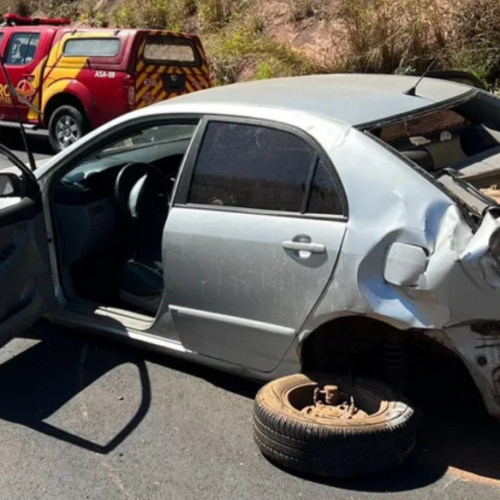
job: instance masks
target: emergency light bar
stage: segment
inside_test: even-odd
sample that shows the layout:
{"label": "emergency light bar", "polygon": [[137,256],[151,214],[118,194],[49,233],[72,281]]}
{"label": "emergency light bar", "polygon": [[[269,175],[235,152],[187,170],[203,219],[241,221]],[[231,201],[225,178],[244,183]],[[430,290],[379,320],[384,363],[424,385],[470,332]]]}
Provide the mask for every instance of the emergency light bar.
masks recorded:
{"label": "emergency light bar", "polygon": [[6,24],[12,26],[25,26],[40,25],[59,26],[72,24],[70,18],[37,18],[25,17],[14,14],[8,13],[10,14],[4,14],[3,18]]}

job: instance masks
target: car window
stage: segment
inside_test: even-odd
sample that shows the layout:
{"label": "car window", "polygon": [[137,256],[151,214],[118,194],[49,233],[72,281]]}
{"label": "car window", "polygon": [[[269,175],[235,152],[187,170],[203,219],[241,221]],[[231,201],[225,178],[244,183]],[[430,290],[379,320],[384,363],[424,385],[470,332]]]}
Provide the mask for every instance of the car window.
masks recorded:
{"label": "car window", "polygon": [[17,65],[27,65],[35,59],[37,49],[40,39],[40,34],[32,33],[19,33],[13,35],[9,45],[6,60],[6,64]]}
{"label": "car window", "polygon": [[316,214],[328,214],[339,215],[343,214],[342,200],[339,194],[337,181],[334,174],[322,160],[319,160],[316,169],[311,186],[310,194],[307,211]]}
{"label": "car window", "polygon": [[189,141],[196,130],[197,124],[169,124],[148,126],[141,130],[128,134],[125,139],[116,140],[108,144],[97,152],[88,157],[64,176],[62,182],[78,182],[93,172],[97,172],[108,168],[135,162],[156,162],[162,158],[184,154],[189,145]]}
{"label": "car window", "polygon": [[121,42],[118,38],[109,39],[103,38],[96,38],[90,39],[74,39],[68,40],[65,44],[63,52],[65,56],[80,57],[114,57],[120,52]]}
{"label": "car window", "polygon": [[208,125],[197,160],[188,199],[188,203],[219,205],[276,211],[301,212],[309,173],[317,157],[316,151],[304,140],[291,133],[263,126],[217,122],[213,122]]}
{"label": "car window", "polygon": [[147,37],[143,58],[147,62],[163,64],[168,63],[178,63],[192,65],[196,63],[201,64],[199,55],[192,40],[188,39],[171,36],[157,35]]}
{"label": "car window", "polygon": [[128,149],[133,149],[144,146],[173,141],[185,138],[190,138],[198,125],[192,124],[183,124],[179,125],[167,124],[148,128],[131,135],[125,139],[120,140],[110,145],[103,150],[101,154],[114,153],[118,151],[124,151]]}

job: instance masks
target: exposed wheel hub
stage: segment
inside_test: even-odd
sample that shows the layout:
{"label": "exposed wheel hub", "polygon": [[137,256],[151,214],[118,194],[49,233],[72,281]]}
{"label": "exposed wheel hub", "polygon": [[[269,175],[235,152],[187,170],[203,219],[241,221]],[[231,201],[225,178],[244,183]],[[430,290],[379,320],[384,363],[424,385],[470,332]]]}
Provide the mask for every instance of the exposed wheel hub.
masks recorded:
{"label": "exposed wheel hub", "polygon": [[325,385],[323,389],[316,387],[314,391],[313,400],[314,404],[306,407],[301,410],[303,414],[313,418],[321,418],[350,420],[354,419],[367,418],[368,414],[355,406],[353,396],[349,397],[342,392],[338,386],[334,385]]}

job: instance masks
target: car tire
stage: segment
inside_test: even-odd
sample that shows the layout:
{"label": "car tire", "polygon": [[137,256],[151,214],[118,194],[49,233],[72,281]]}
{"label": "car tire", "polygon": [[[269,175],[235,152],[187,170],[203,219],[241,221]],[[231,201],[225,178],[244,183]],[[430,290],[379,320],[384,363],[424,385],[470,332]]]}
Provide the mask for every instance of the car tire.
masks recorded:
{"label": "car tire", "polygon": [[[85,135],[86,129],[86,121],[84,116],[80,110],[70,105],[63,105],[55,110],[49,120],[49,140],[51,145],[55,152],[59,152],[72,144]],[[64,132],[64,136],[60,135]]]}
{"label": "car tire", "polygon": [[[257,394],[254,406],[254,439],[261,452],[272,462],[282,467],[306,474],[335,477],[347,477],[371,475],[400,466],[409,455],[415,446],[417,430],[417,414],[410,403],[394,389],[380,381],[347,376],[324,374],[298,374],[279,379],[265,385]],[[349,420],[334,418],[320,419],[301,413],[300,408],[316,387],[335,385],[342,389],[352,387],[354,402],[358,399],[363,406],[378,410],[364,418]]]}

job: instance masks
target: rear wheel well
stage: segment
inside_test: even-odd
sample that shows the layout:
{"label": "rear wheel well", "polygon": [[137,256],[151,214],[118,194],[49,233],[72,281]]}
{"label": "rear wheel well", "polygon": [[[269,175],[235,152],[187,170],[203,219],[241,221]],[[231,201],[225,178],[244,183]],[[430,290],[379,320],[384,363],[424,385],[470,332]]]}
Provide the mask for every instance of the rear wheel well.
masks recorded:
{"label": "rear wheel well", "polygon": [[300,353],[302,369],[304,372],[319,371],[349,371],[354,368],[353,363],[360,353],[368,351],[378,350],[383,346],[385,337],[389,335],[402,340],[408,335],[406,332],[398,330],[380,321],[365,317],[349,316],[330,321],[320,326],[307,337],[302,344]]}
{"label": "rear wheel well", "polygon": [[72,94],[66,93],[60,93],[52,97],[48,102],[45,108],[43,116],[44,124],[48,127],[51,118],[53,114],[59,107],[67,105],[72,106],[79,110],[86,121],[87,117],[84,107],[82,103],[77,97]]}
{"label": "rear wheel well", "polygon": [[465,367],[454,352],[429,337],[420,329],[400,330],[380,321],[371,318],[359,316],[337,318],[322,325],[305,339],[300,350],[302,372],[324,372],[351,373],[368,377],[382,378],[395,385],[404,385],[415,370],[415,368],[436,355],[440,357],[453,358]]}

